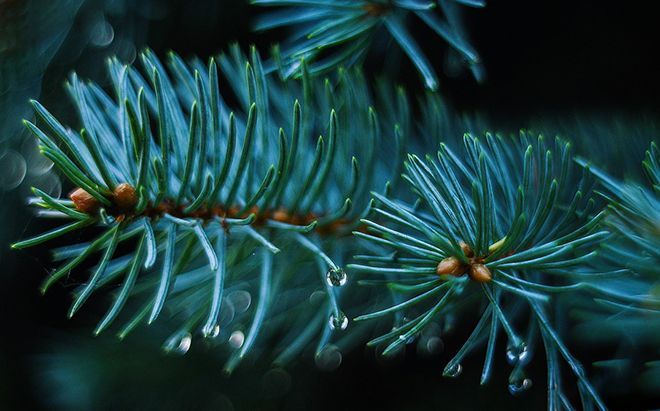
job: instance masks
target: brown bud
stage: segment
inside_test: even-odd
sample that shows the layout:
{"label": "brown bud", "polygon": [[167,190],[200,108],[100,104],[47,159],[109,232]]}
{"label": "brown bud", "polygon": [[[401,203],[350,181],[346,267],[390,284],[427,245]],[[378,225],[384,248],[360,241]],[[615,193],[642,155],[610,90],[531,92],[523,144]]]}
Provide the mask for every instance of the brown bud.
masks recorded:
{"label": "brown bud", "polygon": [[275,211],[274,211],[272,215],[272,219],[279,222],[287,222],[289,221],[289,217],[288,213],[284,210],[283,209],[279,209]]}
{"label": "brown bud", "polygon": [[138,202],[136,191],[134,187],[127,183],[121,183],[115,187],[114,192],[113,190],[114,204],[120,209],[126,211],[132,210]]}
{"label": "brown bud", "polygon": [[465,274],[465,267],[458,258],[452,256],[444,259],[437,265],[436,270],[436,275],[450,275],[459,276]]}
{"label": "brown bud", "polygon": [[471,247],[466,243],[461,241],[459,244],[460,247],[466,257],[470,258],[474,257],[474,253]]}
{"label": "brown bud", "polygon": [[69,198],[73,201],[75,207],[78,211],[89,214],[93,214],[99,209],[100,205],[99,201],[86,191],[82,188],[78,188],[69,194]]}
{"label": "brown bud", "polygon": [[473,264],[470,266],[470,270],[469,274],[471,278],[475,281],[482,283],[486,283],[491,281],[492,277],[491,270],[483,264]]}
{"label": "brown bud", "polygon": [[236,206],[232,206],[226,211],[226,215],[225,216],[229,218],[237,218],[239,217],[238,214],[240,210],[240,208]]}

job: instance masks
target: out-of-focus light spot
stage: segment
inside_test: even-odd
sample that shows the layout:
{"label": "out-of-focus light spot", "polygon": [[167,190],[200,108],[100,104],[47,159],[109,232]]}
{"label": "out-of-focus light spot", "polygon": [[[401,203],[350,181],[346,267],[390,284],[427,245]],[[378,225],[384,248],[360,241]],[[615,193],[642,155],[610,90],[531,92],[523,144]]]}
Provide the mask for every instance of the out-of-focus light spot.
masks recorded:
{"label": "out-of-focus light spot", "polygon": [[325,301],[326,293],[325,291],[321,290],[317,290],[312,293],[309,298],[309,301],[311,305],[316,306],[320,304],[321,302]]}
{"label": "out-of-focus light spot", "polygon": [[0,159],[0,189],[11,190],[19,186],[25,178],[26,172],[26,162],[22,155],[13,150],[8,150]]}
{"label": "out-of-focus light spot", "polygon": [[227,298],[232,304],[234,308],[237,313],[243,313],[248,310],[251,304],[251,295],[249,292],[242,290],[238,290],[230,293]]}
{"label": "out-of-focus light spot", "polygon": [[437,336],[422,336],[419,340],[417,347],[417,351],[421,356],[425,356],[429,357],[434,356],[440,353],[444,350],[444,344],[441,338]]}
{"label": "out-of-focus light spot", "polygon": [[102,48],[107,46],[111,44],[114,38],[114,30],[111,24],[105,19],[101,18],[94,25],[91,30],[90,39],[90,44],[96,47]]}
{"label": "out-of-focus light spot", "polygon": [[233,305],[226,297],[221,304],[220,317],[219,315],[218,324],[222,327],[229,325],[233,321],[235,314],[235,310]]}
{"label": "out-of-focus light spot", "polygon": [[21,145],[20,151],[27,163],[27,174],[30,176],[40,176],[49,172],[53,166],[53,162],[39,152],[36,139],[30,138],[26,138]]}
{"label": "out-of-focus light spot", "polygon": [[342,355],[337,346],[331,344],[327,344],[315,357],[315,363],[318,368],[323,371],[331,371],[336,370],[340,366],[343,359]]}
{"label": "out-of-focus light spot", "polygon": [[135,61],[137,54],[136,49],[133,43],[128,39],[118,37],[115,43],[116,47],[116,53],[119,60],[126,64],[131,64]]}
{"label": "out-of-focus light spot", "polygon": [[[59,198],[62,193],[62,186],[61,181],[59,177],[53,173],[49,173],[36,177],[30,181],[30,185],[34,186],[47,194],[55,198]],[[29,191],[29,186],[25,188]]]}
{"label": "out-of-focus light spot", "polygon": [[235,349],[241,348],[243,344],[245,339],[245,334],[241,331],[238,330],[233,332],[232,333],[229,338],[228,342],[230,346],[231,347]]}

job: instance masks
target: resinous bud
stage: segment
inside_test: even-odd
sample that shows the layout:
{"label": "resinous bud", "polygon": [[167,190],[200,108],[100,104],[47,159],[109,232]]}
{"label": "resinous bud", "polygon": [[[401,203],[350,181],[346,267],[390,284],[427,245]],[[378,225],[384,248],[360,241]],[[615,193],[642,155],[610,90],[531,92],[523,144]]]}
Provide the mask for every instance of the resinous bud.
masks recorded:
{"label": "resinous bud", "polygon": [[492,276],[491,272],[488,267],[483,264],[473,264],[470,266],[470,270],[469,274],[471,278],[475,281],[482,283],[486,283],[492,281]]}
{"label": "resinous bud", "polygon": [[88,214],[93,214],[98,210],[100,206],[100,202],[89,193],[81,188],[77,188],[69,194],[69,198],[73,201],[75,208],[79,211]]}
{"label": "resinous bud", "polygon": [[436,271],[436,275],[450,275],[459,276],[465,273],[465,268],[461,261],[457,258],[452,256],[444,259],[437,264]]}
{"label": "resinous bud", "polygon": [[138,200],[135,188],[127,183],[122,183],[117,185],[113,191],[114,204],[119,208],[123,210],[132,210],[136,205]]}
{"label": "resinous bud", "polygon": [[460,247],[466,257],[470,258],[474,257],[474,252],[470,246],[466,243],[461,241],[459,244]]}

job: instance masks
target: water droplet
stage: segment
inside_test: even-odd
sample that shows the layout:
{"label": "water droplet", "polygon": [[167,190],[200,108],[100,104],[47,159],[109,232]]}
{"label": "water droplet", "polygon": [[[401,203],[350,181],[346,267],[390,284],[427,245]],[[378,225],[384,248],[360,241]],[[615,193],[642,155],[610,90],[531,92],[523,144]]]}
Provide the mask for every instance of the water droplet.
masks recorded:
{"label": "water droplet", "polygon": [[338,267],[336,268],[332,268],[327,271],[326,276],[326,280],[328,284],[333,287],[339,287],[345,285],[347,281],[347,275],[345,271]]}
{"label": "water droplet", "polygon": [[335,345],[329,344],[324,347],[316,354],[315,359],[315,363],[320,370],[327,371],[331,371],[335,370],[340,366],[343,359],[342,355],[338,348]]}
{"label": "water droplet", "polygon": [[220,333],[220,326],[217,324],[207,329],[204,329],[203,332],[204,336],[208,338],[217,338]]}
{"label": "water droplet", "polygon": [[508,388],[509,392],[513,395],[518,395],[526,391],[532,387],[532,380],[528,378],[524,378],[522,379],[513,381],[509,383]]}
{"label": "water droplet", "polygon": [[228,343],[232,348],[237,349],[241,348],[245,340],[245,336],[243,332],[238,330],[237,330],[233,332],[232,333],[229,338]]}
{"label": "water droplet", "polygon": [[443,374],[444,376],[454,378],[458,377],[462,372],[463,369],[461,364],[459,363],[453,365],[449,364],[445,368]]}
{"label": "water droplet", "polygon": [[415,340],[415,336],[406,337],[406,336],[402,334],[398,336],[398,339],[402,341],[405,341],[405,344],[412,344]]}
{"label": "water droplet", "polygon": [[528,358],[528,352],[527,345],[522,341],[518,346],[510,345],[507,349],[506,353],[507,361],[510,365],[514,365],[519,362],[524,364]]}
{"label": "water droplet", "polygon": [[329,321],[329,326],[334,330],[345,330],[348,326],[349,321],[347,317],[341,311],[337,314],[339,315],[331,314]]}
{"label": "water droplet", "polygon": [[192,335],[186,331],[176,333],[166,340],[163,346],[163,350],[168,353],[172,353],[182,355],[186,354],[190,348],[192,343]]}
{"label": "water droplet", "polygon": [[251,294],[247,291],[242,290],[238,290],[230,293],[227,297],[228,301],[232,303],[236,313],[243,313],[247,311],[251,304]]}

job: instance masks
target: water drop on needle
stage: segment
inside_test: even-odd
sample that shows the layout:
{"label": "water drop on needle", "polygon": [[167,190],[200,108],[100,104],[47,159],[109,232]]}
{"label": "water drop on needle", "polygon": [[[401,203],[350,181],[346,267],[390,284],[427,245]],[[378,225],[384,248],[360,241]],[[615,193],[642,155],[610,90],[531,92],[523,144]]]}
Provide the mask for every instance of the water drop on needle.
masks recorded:
{"label": "water drop on needle", "polygon": [[347,274],[343,269],[339,268],[330,268],[326,274],[326,280],[328,284],[333,287],[340,287],[346,284],[347,280]]}
{"label": "water drop on needle", "polygon": [[339,315],[331,314],[329,321],[329,326],[334,330],[345,330],[348,326],[349,321],[347,317],[341,311],[337,314]]}
{"label": "water drop on needle", "polygon": [[192,342],[192,336],[189,332],[185,331],[183,332],[177,333],[168,339],[163,346],[164,351],[168,353],[172,353],[182,355],[186,354],[189,350],[191,346]]}
{"label": "water drop on needle", "polygon": [[461,363],[450,366],[447,366],[444,371],[443,375],[444,375],[448,377],[455,378],[459,376],[462,372],[463,369]]}
{"label": "water drop on needle", "polygon": [[524,379],[517,380],[509,383],[508,388],[509,392],[513,395],[518,395],[528,390],[532,387],[532,380],[528,378],[522,378]]}
{"label": "water drop on needle", "polygon": [[508,347],[506,353],[507,361],[510,365],[514,365],[520,362],[524,363],[528,358],[528,351],[527,346],[524,342],[517,345],[519,346],[512,345]]}

